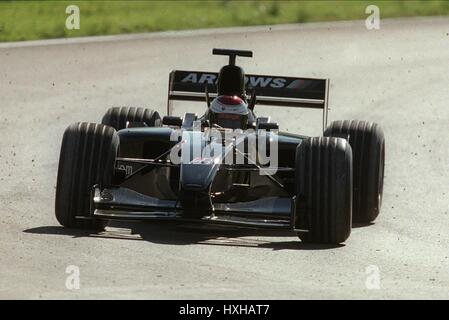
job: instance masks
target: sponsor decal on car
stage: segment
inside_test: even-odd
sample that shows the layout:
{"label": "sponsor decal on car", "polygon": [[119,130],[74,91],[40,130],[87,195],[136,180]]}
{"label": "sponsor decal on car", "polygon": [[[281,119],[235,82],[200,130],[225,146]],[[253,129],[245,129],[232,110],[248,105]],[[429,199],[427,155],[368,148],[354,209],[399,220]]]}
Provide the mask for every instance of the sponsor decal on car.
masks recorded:
{"label": "sponsor decal on car", "polygon": [[129,165],[120,164],[116,167],[118,168],[116,169],[123,170],[126,172],[126,176],[128,176],[132,175],[133,171],[133,166]]}
{"label": "sponsor decal on car", "polygon": [[[256,88],[256,87],[263,88],[271,87],[272,88],[296,88],[300,87],[301,83],[305,83],[305,80],[295,79],[289,79],[278,77],[252,76],[245,76],[245,84],[248,86]],[[217,81],[218,75],[214,73],[209,73],[191,72],[180,81],[183,83],[206,84],[215,85]]]}

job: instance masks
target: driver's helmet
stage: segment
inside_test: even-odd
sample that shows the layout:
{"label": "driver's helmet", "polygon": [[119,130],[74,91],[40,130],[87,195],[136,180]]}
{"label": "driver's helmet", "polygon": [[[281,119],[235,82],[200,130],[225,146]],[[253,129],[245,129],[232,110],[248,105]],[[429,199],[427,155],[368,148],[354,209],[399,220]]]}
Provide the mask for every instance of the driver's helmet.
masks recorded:
{"label": "driver's helmet", "polygon": [[234,95],[221,95],[214,99],[211,104],[210,108],[208,112],[208,118],[211,124],[215,124],[220,126],[224,128],[239,129],[246,129],[248,124],[248,105],[241,97]]}

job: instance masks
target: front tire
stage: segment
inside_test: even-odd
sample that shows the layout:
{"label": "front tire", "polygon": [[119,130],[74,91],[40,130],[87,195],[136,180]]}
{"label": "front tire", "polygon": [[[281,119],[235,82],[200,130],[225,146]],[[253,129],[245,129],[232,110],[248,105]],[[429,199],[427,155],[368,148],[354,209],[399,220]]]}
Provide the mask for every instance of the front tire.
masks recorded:
{"label": "front tire", "polygon": [[119,142],[118,135],[114,129],[105,125],[89,123],[76,123],[69,126],[65,131],[63,136],[59,162],[56,190],[55,205],[55,212],[58,222],[65,227],[74,228],[102,229],[104,226],[101,221],[87,219],[78,220],[75,216],[82,216],[89,217],[90,209],[92,187],[97,184],[101,186],[106,186],[111,184]]}
{"label": "front tire", "polygon": [[301,142],[296,151],[296,210],[294,218],[295,229],[307,230],[298,232],[299,238],[306,243],[315,243],[338,244],[344,242],[350,235],[352,223],[352,154],[350,146],[345,139],[335,138],[317,137],[307,139]]}

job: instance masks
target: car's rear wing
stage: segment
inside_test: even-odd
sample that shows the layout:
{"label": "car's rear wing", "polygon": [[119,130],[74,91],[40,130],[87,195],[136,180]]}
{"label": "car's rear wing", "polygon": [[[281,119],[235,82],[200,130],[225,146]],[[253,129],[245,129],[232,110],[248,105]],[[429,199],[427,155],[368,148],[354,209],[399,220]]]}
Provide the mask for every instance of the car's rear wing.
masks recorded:
{"label": "car's rear wing", "polygon": [[[323,129],[327,124],[329,79],[298,78],[278,76],[255,75],[247,74],[245,77],[246,90],[249,92],[255,91],[256,97],[256,103],[260,105],[281,106],[319,109],[323,109]],[[176,100],[189,101],[206,101],[205,95],[206,89],[210,97],[213,98],[217,96],[217,90],[216,81],[219,74],[212,72],[190,71],[183,71],[175,70],[170,73],[168,95],[167,114],[171,116],[172,108],[172,101]]]}

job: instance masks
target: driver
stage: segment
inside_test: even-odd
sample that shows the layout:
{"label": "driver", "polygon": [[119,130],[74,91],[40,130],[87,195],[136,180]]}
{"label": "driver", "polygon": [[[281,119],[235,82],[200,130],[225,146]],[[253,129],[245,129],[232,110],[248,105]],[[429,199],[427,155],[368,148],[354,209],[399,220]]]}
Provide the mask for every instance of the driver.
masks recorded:
{"label": "driver", "polygon": [[237,129],[241,129],[245,130],[248,126],[248,118],[251,117],[250,111],[246,102],[240,97],[236,95],[220,95],[212,101],[212,102],[206,113],[206,119],[209,120],[210,125],[217,125],[223,128]]}

